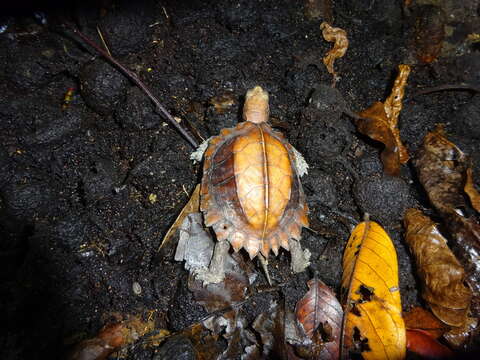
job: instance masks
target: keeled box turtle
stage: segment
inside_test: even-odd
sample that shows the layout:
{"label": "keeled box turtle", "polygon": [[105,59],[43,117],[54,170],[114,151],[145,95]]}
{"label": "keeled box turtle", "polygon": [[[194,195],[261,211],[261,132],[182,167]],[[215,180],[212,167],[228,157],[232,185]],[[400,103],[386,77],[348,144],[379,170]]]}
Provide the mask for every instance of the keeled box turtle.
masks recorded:
{"label": "keeled box turtle", "polygon": [[223,129],[218,136],[210,138],[204,156],[204,166],[201,188],[200,209],[203,213],[205,226],[213,228],[217,238],[212,260],[208,269],[198,269],[195,276],[206,283],[220,282],[224,277],[224,259],[231,245],[236,252],[244,248],[252,259],[258,255],[261,260],[266,260],[271,249],[277,256],[280,246],[292,253],[292,268],[294,272],[301,272],[308,266],[310,253],[302,250],[299,243],[302,227],[308,227],[307,207],[300,179],[308,167],[301,156],[279,132],[273,130],[267,122],[269,115],[268,93],[258,86],[247,92],[243,113],[244,122],[240,123],[234,128]]}

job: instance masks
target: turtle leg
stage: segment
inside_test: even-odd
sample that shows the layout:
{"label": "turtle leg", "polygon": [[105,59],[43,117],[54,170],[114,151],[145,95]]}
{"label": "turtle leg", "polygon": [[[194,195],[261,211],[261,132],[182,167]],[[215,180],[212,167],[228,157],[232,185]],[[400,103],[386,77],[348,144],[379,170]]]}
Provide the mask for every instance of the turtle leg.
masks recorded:
{"label": "turtle leg", "polygon": [[225,262],[227,258],[230,245],[227,240],[223,240],[216,243],[213,254],[210,264],[208,268],[203,267],[195,270],[194,275],[195,279],[202,281],[204,286],[209,284],[222,282],[225,277]]}
{"label": "turtle leg", "polygon": [[300,242],[294,239],[290,238],[289,241],[289,246],[291,254],[291,267],[293,272],[298,273],[303,271],[310,265],[310,261],[309,261],[311,254],[308,249],[302,250]]}

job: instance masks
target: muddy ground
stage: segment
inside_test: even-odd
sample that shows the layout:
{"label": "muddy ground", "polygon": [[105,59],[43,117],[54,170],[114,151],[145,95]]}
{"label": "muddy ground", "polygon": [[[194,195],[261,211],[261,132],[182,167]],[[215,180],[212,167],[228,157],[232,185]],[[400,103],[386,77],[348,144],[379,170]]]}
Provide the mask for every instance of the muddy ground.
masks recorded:
{"label": "muddy ground", "polygon": [[[313,232],[304,230],[302,244],[311,251],[313,262],[309,271],[295,275],[290,272],[288,252],[269,260],[272,280],[283,285],[245,305],[242,311],[248,322],[267,309],[271,300],[285,299],[291,307],[306,291],[306,281],[315,274],[338,292],[343,250],[352,227],[367,213],[387,229],[398,251],[403,309],[421,304],[413,263],[403,239],[402,216],[406,207],[418,207],[435,216],[410,164],[403,166],[400,177],[384,176],[379,156],[382,146],[357,133],[351,118],[341,114],[341,101],[329,90],[332,80],[321,59],[332,46],[323,39],[319,26],[325,19],[346,30],[351,44],[345,56],[334,64],[340,78],[336,86],[352,111],[359,111],[388,96],[401,62],[412,66],[399,126],[402,138],[413,155],[425,134],[437,123],[445,123],[450,138],[473,158],[476,179],[480,178],[479,126],[480,94],[468,91],[447,91],[415,96],[417,89],[439,85],[466,83],[480,87],[480,48],[466,36],[479,31],[479,1],[429,1],[442,9],[445,18],[433,19],[446,29],[442,50],[434,62],[423,64],[416,55],[426,51],[414,38],[434,39],[430,29],[417,29],[426,1],[416,1],[408,9],[398,0],[370,1],[335,1],[331,13],[323,7],[317,18],[306,10],[303,2],[282,0],[242,1],[144,1],[131,5],[117,1],[104,1],[101,6],[80,5],[73,2],[1,9],[0,25],[7,27],[0,35],[0,291],[2,315],[1,359],[61,358],[70,345],[93,335],[116,314],[154,317],[157,328],[178,332],[208,315],[194,300],[186,287],[188,273],[173,258],[175,240],[159,253],[159,244],[201,177],[201,166],[189,160],[191,146],[158,115],[150,101],[124,76],[61,25],[69,21],[100,43],[98,25],[112,54],[140,76],[173,115],[188,121],[205,139],[238,122],[245,91],[259,84],[270,93],[271,121],[305,157],[311,168],[303,180]],[[126,359],[153,359],[158,348],[134,346],[122,352]],[[258,278],[251,288],[253,293],[268,283],[255,260]],[[75,89],[71,103],[62,109],[63,98],[68,88]],[[228,103],[232,103],[220,110],[215,105]]]}

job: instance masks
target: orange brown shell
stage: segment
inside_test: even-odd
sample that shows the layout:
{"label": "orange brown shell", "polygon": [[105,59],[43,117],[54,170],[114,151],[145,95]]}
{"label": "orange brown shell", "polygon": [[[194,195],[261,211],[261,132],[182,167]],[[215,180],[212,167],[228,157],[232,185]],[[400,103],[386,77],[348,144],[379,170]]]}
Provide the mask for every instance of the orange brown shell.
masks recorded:
{"label": "orange brown shell", "polygon": [[219,136],[212,138],[205,153],[204,170],[201,189],[201,200],[200,207],[204,215],[206,226],[212,226],[218,240],[228,240],[236,252],[244,247],[252,259],[260,252],[266,257],[272,249],[276,255],[280,247],[289,250],[289,238],[300,240],[302,227],[308,226],[307,206],[295,163],[292,147],[281,134],[275,131],[265,122],[255,123],[246,121],[233,128],[222,130]]}

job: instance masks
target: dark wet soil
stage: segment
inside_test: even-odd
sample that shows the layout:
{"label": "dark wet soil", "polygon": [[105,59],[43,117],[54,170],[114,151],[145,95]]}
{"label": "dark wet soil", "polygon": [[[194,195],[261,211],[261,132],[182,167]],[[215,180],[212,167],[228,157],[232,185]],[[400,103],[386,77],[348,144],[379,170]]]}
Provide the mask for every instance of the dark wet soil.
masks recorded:
{"label": "dark wet soil", "polygon": [[[476,176],[480,179],[479,125],[480,95],[467,91],[447,91],[415,96],[417,89],[436,85],[467,83],[480,88],[480,47],[465,38],[470,33],[479,33],[478,1],[437,1],[445,15],[446,35],[438,60],[423,65],[416,56],[421,44],[415,43],[418,8],[422,2],[403,10],[401,1],[334,1],[334,25],[347,30],[350,46],[344,58],[336,61],[338,95],[328,91],[332,80],[321,59],[332,45],[323,40],[319,26],[324,19],[308,17],[302,1],[198,1],[146,1],[138,2],[104,1],[102,5],[90,6],[75,1],[37,8],[29,6],[1,10],[0,26],[8,26],[0,36],[0,295],[2,312],[1,359],[59,358],[71,344],[94,335],[115,314],[154,315],[157,327],[178,331],[202,319],[207,314],[186,288],[187,274],[182,264],[173,261],[174,243],[159,252],[159,245],[200,178],[201,167],[189,161],[191,146],[158,115],[149,100],[121,73],[60,25],[70,21],[100,44],[97,28],[101,30],[111,53],[149,85],[169,112],[194,126],[205,139],[238,122],[245,91],[259,84],[270,93],[271,121],[305,157],[311,168],[303,180],[313,232],[304,230],[302,244],[311,251],[313,262],[309,271],[293,276],[288,252],[270,260],[271,278],[283,288],[244,306],[249,322],[268,308],[271,300],[283,298],[292,306],[307,291],[306,282],[315,274],[338,292],[343,249],[353,226],[367,213],[384,226],[392,238],[398,251],[403,309],[420,304],[412,260],[403,241],[402,216],[406,207],[421,207],[435,217],[411,165],[403,166],[400,178],[384,175],[379,157],[382,146],[357,133],[350,117],[341,114],[345,106],[357,112],[388,96],[399,63],[413,65],[400,122],[401,136],[413,155],[427,131],[442,122],[454,142],[472,157]],[[155,348],[136,346],[126,352],[126,359],[152,359]],[[251,291],[267,283],[257,263],[258,278]],[[73,87],[73,100],[62,109],[64,94]],[[225,97],[234,103],[220,110],[214,105]],[[42,10],[45,17],[33,15]]]}

